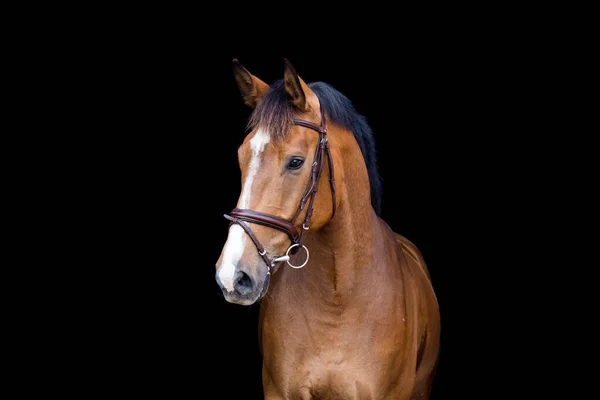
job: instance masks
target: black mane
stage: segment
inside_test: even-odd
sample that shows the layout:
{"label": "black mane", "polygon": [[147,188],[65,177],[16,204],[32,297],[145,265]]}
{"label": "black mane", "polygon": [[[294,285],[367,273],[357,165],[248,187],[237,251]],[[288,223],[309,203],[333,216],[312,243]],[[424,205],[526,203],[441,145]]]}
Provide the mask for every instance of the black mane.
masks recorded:
{"label": "black mane", "polygon": [[[327,83],[321,82],[307,84],[316,94],[332,122],[341,126],[352,132],[358,143],[365,161],[368,173],[371,191],[371,199],[372,205],[377,214],[381,216],[381,181],[378,170],[374,137],[365,117],[357,113],[349,99]],[[283,79],[271,85],[271,89],[254,110],[249,120],[249,128],[252,129],[259,126],[263,127],[269,131],[271,135],[281,138],[285,137],[291,126],[295,111],[283,84]]]}

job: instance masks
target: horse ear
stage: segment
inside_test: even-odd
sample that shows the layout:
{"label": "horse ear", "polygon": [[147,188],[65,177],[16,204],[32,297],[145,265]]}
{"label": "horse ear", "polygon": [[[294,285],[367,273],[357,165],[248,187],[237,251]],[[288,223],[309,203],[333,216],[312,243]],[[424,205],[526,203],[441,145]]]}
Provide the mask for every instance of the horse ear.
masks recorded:
{"label": "horse ear", "polygon": [[250,107],[255,108],[263,97],[270,89],[269,85],[253,75],[235,58],[233,61],[233,66],[234,76],[245,103]]}
{"label": "horse ear", "polygon": [[286,91],[290,97],[292,102],[299,111],[305,112],[307,108],[307,94],[311,91],[303,80],[298,75],[295,69],[287,59],[284,59],[285,66],[284,75],[284,83]]}

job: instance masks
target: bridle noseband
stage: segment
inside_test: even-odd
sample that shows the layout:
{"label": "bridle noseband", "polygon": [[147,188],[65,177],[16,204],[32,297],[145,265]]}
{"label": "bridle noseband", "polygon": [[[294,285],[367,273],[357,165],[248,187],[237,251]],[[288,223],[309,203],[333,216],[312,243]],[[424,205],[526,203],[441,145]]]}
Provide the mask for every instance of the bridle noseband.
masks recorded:
{"label": "bridle noseband", "polygon": [[[261,256],[269,268],[269,273],[274,273],[280,261],[286,261],[292,268],[302,268],[308,261],[309,253],[307,248],[302,243],[309,228],[313,211],[313,207],[323,167],[325,154],[329,165],[330,176],[329,180],[332,194],[332,219],[335,214],[336,208],[336,190],[335,185],[333,163],[328,140],[326,136],[327,131],[324,111],[321,103],[320,111],[321,115],[321,126],[308,121],[297,119],[293,119],[293,124],[314,130],[319,133],[319,142],[317,146],[309,180],[306,190],[294,215],[290,221],[279,217],[247,209],[234,208],[229,214],[223,216],[232,222],[229,224],[239,224],[252,240]],[[287,234],[292,243],[284,256],[271,259],[267,256],[266,251],[248,225],[247,222],[258,224],[282,231]],[[302,265],[296,266],[289,263],[289,251],[301,247],[306,251],[306,260]],[[300,233],[295,226],[296,220],[308,201],[308,206]]]}

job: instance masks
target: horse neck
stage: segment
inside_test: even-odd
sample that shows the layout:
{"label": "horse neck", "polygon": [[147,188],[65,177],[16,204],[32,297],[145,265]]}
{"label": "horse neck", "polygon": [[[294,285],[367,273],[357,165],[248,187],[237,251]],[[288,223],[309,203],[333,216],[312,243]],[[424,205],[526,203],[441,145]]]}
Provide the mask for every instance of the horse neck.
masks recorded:
{"label": "horse neck", "polygon": [[[352,134],[348,132],[333,132],[336,139],[331,139],[335,170],[341,170],[342,181],[338,183],[338,191],[341,198],[335,217],[319,230],[309,232],[304,243],[310,251],[310,261],[303,270],[284,270],[280,282],[273,286],[281,288],[279,294],[307,301],[313,299],[319,301],[329,300],[337,304],[346,302],[359,291],[364,283],[364,275],[368,274],[370,268],[373,264],[373,254],[380,238],[379,219],[372,208],[367,170],[362,158],[362,154]],[[322,179],[318,195],[330,195],[327,179]],[[330,174],[328,170],[323,172],[324,176]]]}

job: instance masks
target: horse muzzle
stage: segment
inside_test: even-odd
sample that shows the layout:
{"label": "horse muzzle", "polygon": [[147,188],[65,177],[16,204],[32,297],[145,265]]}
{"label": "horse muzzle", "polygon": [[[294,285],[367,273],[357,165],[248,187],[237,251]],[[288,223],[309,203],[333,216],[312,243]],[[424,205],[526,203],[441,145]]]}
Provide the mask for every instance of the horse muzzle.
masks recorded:
{"label": "horse muzzle", "polygon": [[226,300],[230,303],[244,305],[251,305],[258,301],[264,296],[268,289],[271,275],[269,271],[263,274],[265,276],[255,276],[243,268],[235,270],[231,277],[222,273],[221,269],[217,270],[215,278],[218,285],[221,289]]}

